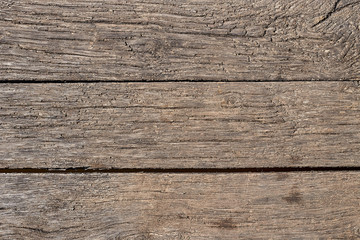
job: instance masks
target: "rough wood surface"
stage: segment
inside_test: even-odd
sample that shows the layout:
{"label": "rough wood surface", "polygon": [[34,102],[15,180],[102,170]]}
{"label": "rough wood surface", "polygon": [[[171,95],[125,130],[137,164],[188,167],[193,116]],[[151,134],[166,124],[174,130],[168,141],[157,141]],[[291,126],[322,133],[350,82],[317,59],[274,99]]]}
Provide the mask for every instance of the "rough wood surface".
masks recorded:
{"label": "rough wood surface", "polygon": [[231,0],[224,1],[212,0],[192,0],[174,1],[152,0],[105,1],[91,0],[19,0],[0,0],[0,80],[154,80],[195,80],[199,79],[214,80],[258,80],[285,79],[289,80],[320,79],[360,79],[360,25],[360,2],[356,0]]}
{"label": "rough wood surface", "polygon": [[326,173],[320,172],[303,173],[223,174],[69,174],[54,175],[50,174],[12,174],[0,175],[0,238],[4,240],[9,239],[134,239],[360,239],[360,173],[340,172]]}
{"label": "rough wood surface", "polygon": [[360,166],[360,88],[358,82],[307,82],[285,83],[258,83],[147,83],[35,84],[2,84],[0,90],[0,167],[21,168],[57,168],[80,167],[103,168],[191,168],[266,167],[313,166]]}

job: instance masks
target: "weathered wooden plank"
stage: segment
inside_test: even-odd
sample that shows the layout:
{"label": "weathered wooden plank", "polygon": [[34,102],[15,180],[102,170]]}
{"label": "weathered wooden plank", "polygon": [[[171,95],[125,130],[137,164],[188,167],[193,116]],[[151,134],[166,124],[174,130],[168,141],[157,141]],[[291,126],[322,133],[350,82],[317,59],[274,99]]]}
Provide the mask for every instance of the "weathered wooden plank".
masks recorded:
{"label": "weathered wooden plank", "polygon": [[319,166],[360,166],[360,88],[358,82],[307,82],[285,83],[147,83],[35,84],[2,84],[0,90],[0,168],[58,168],[79,167],[102,168],[198,168]]}
{"label": "weathered wooden plank", "polygon": [[0,174],[0,239],[6,239],[160,239],[360,239],[360,174],[353,172],[304,172],[300,173],[224,174],[69,174]]}
{"label": "weathered wooden plank", "polygon": [[106,1],[90,0],[22,0],[18,1],[0,0],[0,80],[142,80],[180,80],[189,79],[223,80],[320,79],[360,79],[359,42],[360,3],[356,0],[231,0],[224,1],[212,0],[194,0],[174,1],[152,0]]}

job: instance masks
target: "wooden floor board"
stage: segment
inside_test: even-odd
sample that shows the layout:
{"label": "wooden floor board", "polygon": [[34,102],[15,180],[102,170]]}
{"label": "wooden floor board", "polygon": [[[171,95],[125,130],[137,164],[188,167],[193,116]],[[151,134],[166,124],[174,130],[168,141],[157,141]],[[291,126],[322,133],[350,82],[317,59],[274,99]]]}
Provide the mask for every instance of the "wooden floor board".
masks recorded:
{"label": "wooden floor board", "polygon": [[0,168],[63,168],[78,167],[101,168],[233,168],[298,167],[360,167],[360,88],[357,82],[298,82],[294,83],[111,83],[73,84],[2,84],[0,90]]}
{"label": "wooden floor board", "polygon": [[0,7],[0,80],[47,80],[120,80],[221,80],[308,80],[312,79],[327,80],[360,79],[360,34],[360,5],[358,0],[258,0],[254,1],[242,0],[192,0],[178,1],[146,0],[114,1],[82,0],[78,1],[62,0],[23,0],[17,1],[1,0]]}
{"label": "wooden floor board", "polygon": [[299,173],[201,174],[19,174],[0,174],[0,235],[1,239],[161,239],[360,239],[360,174],[353,172],[305,172]]}
{"label": "wooden floor board", "polygon": [[0,0],[0,240],[47,239],[125,239],[129,240],[174,239],[184,240],[231,239],[360,239],[360,2],[356,0],[184,0],[180,1],[146,0],[117,1],[113,0]]}

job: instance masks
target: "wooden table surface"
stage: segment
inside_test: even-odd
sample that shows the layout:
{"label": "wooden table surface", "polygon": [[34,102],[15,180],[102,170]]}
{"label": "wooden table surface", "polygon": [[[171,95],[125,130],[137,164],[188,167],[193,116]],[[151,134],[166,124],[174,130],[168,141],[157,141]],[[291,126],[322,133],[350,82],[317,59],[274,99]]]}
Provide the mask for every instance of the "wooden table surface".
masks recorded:
{"label": "wooden table surface", "polygon": [[137,239],[360,239],[360,1],[356,0],[136,0],[117,1],[113,0],[0,0],[0,239]]}

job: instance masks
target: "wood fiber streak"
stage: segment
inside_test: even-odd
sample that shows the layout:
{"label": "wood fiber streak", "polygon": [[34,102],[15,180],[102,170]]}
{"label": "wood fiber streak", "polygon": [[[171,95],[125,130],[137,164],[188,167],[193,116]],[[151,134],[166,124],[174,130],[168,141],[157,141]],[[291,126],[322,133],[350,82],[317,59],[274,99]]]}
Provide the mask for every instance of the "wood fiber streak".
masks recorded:
{"label": "wood fiber streak", "polygon": [[0,239],[98,239],[248,239],[360,239],[360,173],[340,172],[332,173],[316,172],[301,173],[204,174],[45,174],[0,174]]}
{"label": "wood fiber streak", "polygon": [[360,91],[359,82],[344,82],[248,83],[147,83],[35,84],[2,84],[0,90],[0,168],[60,168],[79,167],[102,168],[235,168],[268,167],[319,167],[360,166]]}
{"label": "wood fiber streak", "polygon": [[318,79],[327,80],[360,80],[360,24],[360,0],[229,0],[225,1],[211,0],[192,0],[174,1],[152,0],[103,1],[93,0],[19,0],[0,0],[0,80],[128,80],[282,80],[301,80]]}

